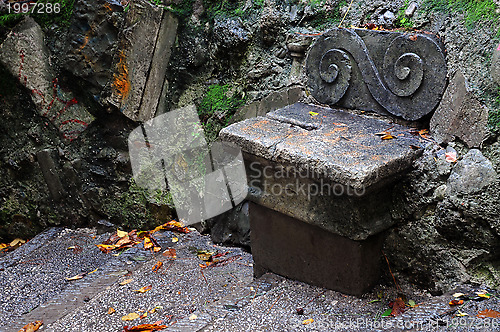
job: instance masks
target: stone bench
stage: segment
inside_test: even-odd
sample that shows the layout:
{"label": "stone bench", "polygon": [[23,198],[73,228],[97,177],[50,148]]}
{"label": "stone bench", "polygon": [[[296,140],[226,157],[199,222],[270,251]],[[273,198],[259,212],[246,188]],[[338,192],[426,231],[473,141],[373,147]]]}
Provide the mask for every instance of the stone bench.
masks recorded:
{"label": "stone bench", "polygon": [[[419,155],[423,140],[407,127],[364,115],[358,115],[348,111],[315,105],[297,103],[256,118],[247,119],[223,129],[220,134],[221,140],[233,143],[242,148],[249,185],[251,244],[255,263],[254,272],[257,276],[268,270],[295,279],[347,293],[360,295],[376,283],[380,274],[381,247],[385,230],[395,224],[390,214],[394,184],[411,168],[412,162]],[[306,65],[309,90],[318,101],[331,105],[377,112],[384,115],[391,114],[407,120],[417,120],[432,111],[438,103],[445,87],[446,69],[442,48],[435,37],[425,34],[407,34],[366,30],[335,29],[323,34],[309,50]],[[388,131],[392,138],[382,136]],[[382,75],[377,68],[381,68],[386,75]]]}

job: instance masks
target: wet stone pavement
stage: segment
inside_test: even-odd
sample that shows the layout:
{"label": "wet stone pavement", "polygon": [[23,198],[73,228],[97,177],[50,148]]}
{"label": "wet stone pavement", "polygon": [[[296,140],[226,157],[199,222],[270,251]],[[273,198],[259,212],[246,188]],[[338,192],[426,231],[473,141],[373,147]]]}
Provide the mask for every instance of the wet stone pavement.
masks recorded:
{"label": "wet stone pavement", "polygon": [[[448,305],[455,292],[473,294],[481,288],[464,285],[453,292],[440,296],[433,296],[410,285],[400,285],[401,291],[391,284],[381,284],[360,298],[312,286],[269,273],[258,279],[253,279],[252,256],[241,249],[219,246],[212,243],[209,237],[193,231],[184,235],[168,231],[153,234],[162,248],[157,254],[144,250],[142,243],[116,256],[102,253],[97,246],[109,237],[110,233],[99,234],[93,229],[73,229],[51,228],[14,251],[0,257],[0,332],[16,332],[25,325],[36,320],[45,321],[39,331],[74,332],[89,331],[124,331],[123,327],[160,322],[168,327],[162,331],[476,331],[500,331],[500,319],[478,318],[476,313],[485,309],[500,310],[500,295],[489,289],[490,298],[465,301],[461,306]],[[402,294],[417,304],[397,317],[382,317],[389,307],[388,302],[396,299]],[[203,261],[195,254],[200,250],[222,253],[219,264],[202,268]],[[127,321],[120,319],[132,312],[145,317]],[[169,248],[176,249],[176,259],[162,253]],[[70,281],[65,279],[83,273],[88,273],[81,279]],[[152,268],[159,260],[164,264],[156,273]],[[142,293],[134,291],[146,286],[152,286],[149,291]],[[458,312],[469,316],[458,317]]]}

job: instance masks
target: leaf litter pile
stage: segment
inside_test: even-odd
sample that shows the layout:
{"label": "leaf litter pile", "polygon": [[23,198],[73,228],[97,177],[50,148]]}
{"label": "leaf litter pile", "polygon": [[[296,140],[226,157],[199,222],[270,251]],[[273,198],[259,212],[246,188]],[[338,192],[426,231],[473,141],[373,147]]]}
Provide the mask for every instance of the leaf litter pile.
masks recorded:
{"label": "leaf litter pile", "polygon": [[154,233],[161,230],[172,231],[182,233],[189,233],[190,231],[187,227],[183,226],[182,223],[173,220],[157,227],[150,231],[141,231],[133,230],[129,232],[118,230],[114,233],[105,241],[101,244],[96,245],[101,251],[107,254],[113,251],[119,252],[119,251],[134,247],[136,244],[144,243],[144,249],[149,250],[153,252],[157,252],[161,250],[161,248],[156,240],[153,236]]}

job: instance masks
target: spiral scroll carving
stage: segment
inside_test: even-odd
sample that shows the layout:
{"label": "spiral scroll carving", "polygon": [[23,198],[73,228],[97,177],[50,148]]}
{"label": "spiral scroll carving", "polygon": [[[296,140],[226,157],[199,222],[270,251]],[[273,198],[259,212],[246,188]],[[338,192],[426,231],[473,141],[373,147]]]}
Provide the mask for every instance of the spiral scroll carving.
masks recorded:
{"label": "spiral scroll carving", "polygon": [[[333,29],[322,35],[311,48],[307,57],[306,66],[308,78],[308,85],[312,95],[321,103],[335,105],[343,98],[351,98],[349,105],[367,105],[359,98],[373,98],[376,103],[392,114],[408,120],[417,120],[432,111],[439,102],[444,91],[446,79],[446,63],[442,49],[434,39],[424,34],[410,35],[397,32],[382,32],[365,30]],[[371,96],[363,96],[361,92],[348,93],[351,85],[359,87],[359,82],[354,85],[352,81],[361,78]]]}

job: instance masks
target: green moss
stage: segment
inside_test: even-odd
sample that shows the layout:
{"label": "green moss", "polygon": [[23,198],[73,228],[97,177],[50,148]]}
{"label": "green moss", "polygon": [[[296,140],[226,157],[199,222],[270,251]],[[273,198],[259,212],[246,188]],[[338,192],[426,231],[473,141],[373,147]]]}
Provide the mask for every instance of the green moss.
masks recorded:
{"label": "green moss", "polygon": [[410,29],[414,27],[414,22],[409,18],[405,17],[405,12],[408,7],[411,1],[407,0],[406,0],[404,6],[398,11],[395,23],[394,24],[396,28]]}
{"label": "green moss", "polygon": [[318,11],[314,18],[310,21],[310,25],[314,28],[322,30],[331,27],[341,22],[342,16],[339,9],[349,4],[345,1],[341,1],[333,10],[326,9],[324,6],[327,0],[314,0],[310,1],[310,5],[318,10]]}
{"label": "green moss", "polygon": [[192,15],[193,11],[193,7],[195,0],[183,0],[177,4],[173,3],[169,6],[165,8],[168,10],[178,17],[182,20],[186,20],[187,19]]}
{"label": "green moss", "polygon": [[496,12],[497,6],[494,0],[424,0],[421,7],[425,10],[431,10],[443,12],[457,12],[465,14],[465,23],[470,29],[479,23],[488,23],[492,25],[495,30],[497,30],[497,37],[500,36],[499,22],[500,18],[500,14]]}
{"label": "green moss", "polygon": [[198,112],[207,137],[209,141],[213,141],[216,137],[219,131],[228,124],[235,111],[245,103],[245,99],[241,94],[236,92],[234,88],[230,85],[220,85],[216,84],[209,87],[205,96],[202,100],[198,108]]}

